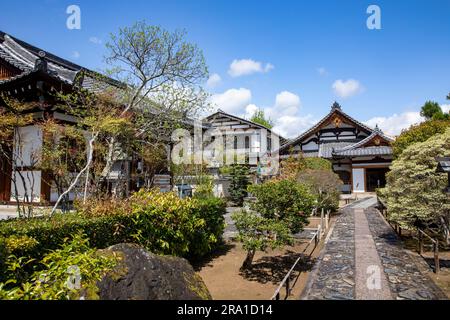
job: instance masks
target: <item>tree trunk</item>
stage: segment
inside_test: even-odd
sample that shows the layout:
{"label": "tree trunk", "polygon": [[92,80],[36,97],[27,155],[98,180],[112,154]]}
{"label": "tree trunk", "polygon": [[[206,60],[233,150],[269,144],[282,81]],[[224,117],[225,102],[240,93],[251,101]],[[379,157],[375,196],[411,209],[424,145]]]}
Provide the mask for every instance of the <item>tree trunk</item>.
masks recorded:
{"label": "tree trunk", "polygon": [[65,192],[64,192],[60,195],[51,212],[50,215],[53,215],[57,209],[60,203],[66,195],[69,196],[69,194],[76,185],[77,185],[78,181],[83,174],[89,169],[92,161],[93,155],[93,149],[95,140],[97,139],[98,133],[95,133],[89,141],[89,149],[88,160],[85,167],[79,172],[75,179]]}
{"label": "tree trunk", "polygon": [[252,264],[255,254],[255,250],[248,250],[246,258],[241,268],[244,269],[250,269],[252,268]]}

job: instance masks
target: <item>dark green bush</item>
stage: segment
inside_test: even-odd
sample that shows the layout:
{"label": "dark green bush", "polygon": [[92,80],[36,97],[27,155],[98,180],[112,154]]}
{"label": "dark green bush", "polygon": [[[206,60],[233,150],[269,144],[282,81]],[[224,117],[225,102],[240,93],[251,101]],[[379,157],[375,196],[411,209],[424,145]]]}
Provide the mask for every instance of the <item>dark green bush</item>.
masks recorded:
{"label": "dark green bush", "polygon": [[256,197],[256,201],[250,204],[251,209],[259,213],[262,217],[270,219],[281,220],[285,222],[293,233],[299,232],[308,222],[308,218],[313,210],[316,199],[305,185],[300,184],[293,180],[271,180],[259,185],[253,185],[249,186],[249,191]]}
{"label": "dark green bush", "polygon": [[[167,254],[188,257],[197,257],[207,254],[216,247],[220,242],[224,227],[224,216],[226,205],[223,200],[215,198],[193,199],[180,199],[173,193],[163,194],[155,191],[147,192],[143,191],[135,194],[130,200],[128,205],[117,205],[118,213],[113,210],[108,214],[95,215],[90,212],[84,212],[65,214],[58,214],[51,217],[14,220],[0,222],[0,250],[5,251],[1,256],[15,255],[22,256],[39,260],[51,250],[57,250],[69,236],[82,232],[87,238],[91,246],[95,248],[105,248],[118,243],[136,243],[157,254]],[[30,240],[18,245],[10,245],[18,242],[17,237]],[[3,260],[0,256],[0,266]]]}
{"label": "dark green bush", "polygon": [[[114,268],[120,257],[114,254],[103,254],[90,247],[87,239],[82,234],[77,234],[70,240],[66,239],[59,249],[50,252],[43,257],[42,260],[34,263],[40,266],[33,272],[23,277],[18,277],[16,272],[11,272],[5,278],[3,283],[0,282],[0,300],[56,300],[79,299],[82,297],[85,299],[98,299],[98,291],[97,282],[106,274]],[[10,270],[19,269],[28,263],[20,258],[9,256],[7,263]],[[69,276],[73,280],[71,287],[67,284]]]}

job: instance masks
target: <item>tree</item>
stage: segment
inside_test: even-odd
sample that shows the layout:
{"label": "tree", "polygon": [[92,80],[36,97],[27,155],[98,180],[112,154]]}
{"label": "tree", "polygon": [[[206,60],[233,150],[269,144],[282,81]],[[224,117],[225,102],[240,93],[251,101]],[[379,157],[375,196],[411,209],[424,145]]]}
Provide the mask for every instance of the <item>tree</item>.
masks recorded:
{"label": "tree", "polygon": [[[33,124],[33,118],[29,111],[35,108],[36,104],[22,102],[2,95],[0,101],[3,105],[0,109],[0,154],[12,169],[11,180],[14,190],[13,195],[16,201],[18,213],[20,217],[26,216],[29,217],[33,215],[33,208],[32,204],[35,193],[34,187],[35,177],[33,171],[28,171],[24,173],[17,168],[30,167],[35,167],[38,165],[40,156],[39,152],[33,151],[26,157],[29,159],[24,159],[24,143],[20,128]],[[23,198],[21,199],[19,195],[19,186],[23,187]]]}
{"label": "tree", "polygon": [[248,188],[251,193],[256,199],[255,201],[250,203],[250,208],[254,211],[259,213],[262,217],[285,222],[292,233],[298,233],[308,221],[308,219],[314,207],[315,198],[311,194],[306,186],[298,183],[294,180],[271,180],[259,185],[252,185]]}
{"label": "tree", "polygon": [[438,118],[442,116],[443,114],[442,110],[440,106],[437,102],[429,101],[427,101],[422,107],[420,112],[421,116],[426,118],[428,120],[438,117]]}
{"label": "tree", "polygon": [[265,251],[269,248],[273,249],[292,244],[293,239],[292,235],[302,230],[305,224],[308,223],[308,218],[313,208],[314,202],[314,198],[308,191],[306,187],[297,183],[293,180],[271,180],[259,185],[253,185],[249,187],[249,191],[255,196],[256,200],[250,203],[250,211],[244,210],[236,213],[232,216],[239,234],[238,240],[243,243],[244,249],[247,250],[247,255],[242,267],[244,269],[250,268],[256,251]]}
{"label": "tree", "polygon": [[[128,27],[119,29],[118,34],[112,34],[110,40],[106,46],[108,51],[106,62],[113,67],[109,73],[126,84],[121,95],[123,108],[121,116],[126,116],[130,111],[139,115],[134,120],[135,136],[136,140],[149,148],[168,142],[173,130],[182,126],[187,117],[193,117],[208,108],[207,97],[201,86],[208,74],[203,54],[195,45],[185,41],[186,31],[169,32],[158,26],[151,26],[142,21]],[[108,140],[108,150],[104,172],[109,173],[114,162],[114,153],[117,148],[117,136],[111,135]]]}
{"label": "tree", "polygon": [[242,265],[241,269],[250,269],[255,255],[256,251],[265,251],[270,248],[271,250],[287,245],[291,245],[293,242],[293,238],[289,228],[283,221],[279,221],[263,217],[254,212],[243,210],[234,213],[232,217],[238,231],[238,240],[243,244],[243,248],[247,251],[247,256]]}
{"label": "tree", "polygon": [[234,164],[229,167],[229,172],[231,179],[230,185],[228,190],[230,195],[231,200],[238,206],[242,206],[244,199],[247,195],[247,188],[250,183],[248,176],[249,176],[249,171],[247,166],[243,165]]}
{"label": "tree", "polygon": [[412,144],[403,151],[397,159],[393,161],[390,172],[387,176],[387,186],[380,192],[381,196],[386,202],[388,209],[390,219],[398,223],[404,228],[411,229],[418,225],[430,226],[434,224],[440,226],[448,235],[450,223],[450,202],[447,194],[443,191],[447,185],[447,175],[436,172],[436,157],[448,156],[450,149],[450,127],[443,133],[437,134],[423,142]]}
{"label": "tree", "polygon": [[[130,115],[123,116],[121,106],[117,104],[117,100],[108,90],[101,93],[95,93],[83,89],[79,89],[72,93],[66,94],[59,92],[56,96],[58,103],[58,107],[78,120],[75,124],[62,126],[50,121],[45,122],[42,127],[45,137],[42,149],[43,158],[42,169],[50,171],[59,191],[58,199],[52,209],[51,214],[55,213],[61,202],[67,202],[68,195],[78,188],[80,181],[84,177],[83,203],[87,200],[90,173],[94,159],[94,152],[99,138],[112,136],[121,137],[129,135],[132,127],[130,123]],[[75,152],[69,149],[76,148]],[[71,155],[67,156],[68,151]]]}
{"label": "tree", "polygon": [[410,146],[415,143],[423,142],[435,135],[445,132],[448,127],[450,127],[450,120],[431,120],[415,125],[411,126],[408,130],[403,130],[401,134],[396,139],[392,144],[393,149],[393,153],[394,159],[398,158],[406,148]]}
{"label": "tree", "polygon": [[297,181],[305,185],[309,188],[310,193],[314,195],[317,200],[316,209],[335,210],[339,207],[339,200],[341,192],[340,189],[342,182],[338,175],[334,173],[331,169],[307,169],[299,173]]}
{"label": "tree", "polygon": [[266,119],[265,114],[265,113],[263,110],[257,109],[251,118],[250,121],[262,125],[267,128],[270,129],[274,128],[273,127],[273,121],[270,119]]}

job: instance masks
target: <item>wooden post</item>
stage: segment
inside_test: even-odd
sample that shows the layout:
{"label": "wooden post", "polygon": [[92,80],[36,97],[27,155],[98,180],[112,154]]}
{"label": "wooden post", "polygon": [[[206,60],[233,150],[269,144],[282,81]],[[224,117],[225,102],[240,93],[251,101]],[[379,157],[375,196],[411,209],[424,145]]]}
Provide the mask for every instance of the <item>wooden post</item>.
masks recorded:
{"label": "wooden post", "polygon": [[440,269],[439,254],[439,243],[437,239],[435,239],[434,246],[434,254],[435,272],[436,274],[439,273]]}
{"label": "wooden post", "polygon": [[[323,222],[324,218],[324,210],[322,207],[321,214],[321,221],[320,225],[323,226],[324,224],[324,220]],[[322,233],[322,230],[321,231]]]}
{"label": "wooden post", "polygon": [[420,229],[418,227],[418,252],[421,256],[423,252],[423,235]]}
{"label": "wooden post", "polygon": [[290,277],[289,275],[286,279],[286,284],[285,282],[286,288],[286,300],[290,295]]}

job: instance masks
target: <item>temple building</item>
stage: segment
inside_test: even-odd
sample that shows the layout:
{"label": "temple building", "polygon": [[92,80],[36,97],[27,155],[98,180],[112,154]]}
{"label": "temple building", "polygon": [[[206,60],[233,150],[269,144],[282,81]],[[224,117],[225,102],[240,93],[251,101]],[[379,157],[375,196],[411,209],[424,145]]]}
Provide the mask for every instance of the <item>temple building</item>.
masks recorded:
{"label": "temple building", "polygon": [[[274,154],[279,154],[281,160],[290,156],[321,157],[332,161],[334,171],[338,174],[344,183],[342,191],[348,193],[372,192],[376,189],[385,185],[385,175],[388,170],[392,160],[391,138],[386,135],[377,127],[373,129],[359,122],[342,111],[338,103],[334,103],[329,113],[318,123],[295,139],[288,140],[274,133],[271,129],[257,123],[230,114],[220,110],[200,121],[202,133],[218,130],[223,136],[224,151],[239,151],[243,158],[238,161],[249,166],[252,172],[260,176],[272,176],[278,166],[278,161],[271,161]],[[34,109],[28,111],[37,122],[51,118],[64,125],[73,125],[78,122],[75,117],[59,109],[55,100],[55,92],[70,93],[81,88],[96,92],[111,88],[117,91],[126,90],[125,85],[42,50],[0,31],[0,94],[26,102],[33,102]],[[0,154],[0,204],[27,200],[34,203],[50,204],[55,202],[60,193],[52,182],[51,172],[39,169],[39,153],[42,148],[44,134],[37,124],[18,128],[15,134],[21,139],[20,144],[16,143],[13,149],[2,148]],[[118,184],[118,177],[125,177],[130,192],[148,185],[149,178],[144,174],[145,164],[138,155],[133,157],[125,155],[113,159],[112,171],[104,175],[107,190],[113,189],[114,183]],[[226,196],[227,184],[226,180],[217,182],[217,194]],[[164,181],[164,188],[168,188],[170,178],[168,168],[163,168],[161,181]],[[225,179],[218,174],[221,164],[209,166],[219,179]],[[194,125],[193,119],[186,119],[186,127],[192,129]],[[169,156],[173,145],[168,141],[166,151]],[[0,98],[0,109],[6,106]],[[5,144],[0,140],[0,148]],[[71,194],[71,200],[77,195]]]}
{"label": "temple building", "polygon": [[344,112],[339,104],[335,102],[326,116],[314,126],[296,138],[289,141],[280,148],[280,158],[285,159],[290,156],[296,156],[301,154],[305,157],[318,157],[329,159],[333,165],[333,169],[339,176],[343,182],[342,192],[347,193],[355,193],[374,192],[377,188],[384,187],[386,182],[386,174],[389,170],[392,159],[392,151],[391,144],[394,140],[385,134],[377,127],[373,129],[356,120]]}
{"label": "temple building", "polygon": [[218,111],[210,115],[203,120],[205,127],[211,130],[218,130],[224,139],[223,145],[225,150],[230,149],[236,152],[238,158],[242,157],[238,163],[249,165],[251,170],[256,171],[258,167],[261,170],[269,169],[262,165],[261,160],[264,156],[278,150],[281,146],[287,142],[287,139],[277,134],[267,127],[258,123],[233,115],[219,109]]}

